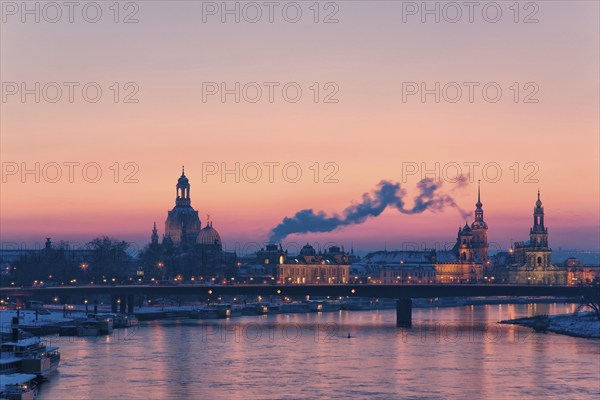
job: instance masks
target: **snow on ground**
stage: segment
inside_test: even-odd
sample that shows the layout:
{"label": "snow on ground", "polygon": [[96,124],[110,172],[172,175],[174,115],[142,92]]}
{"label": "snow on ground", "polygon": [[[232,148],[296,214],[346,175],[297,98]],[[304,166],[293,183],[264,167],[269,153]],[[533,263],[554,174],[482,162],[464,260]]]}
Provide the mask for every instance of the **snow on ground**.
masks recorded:
{"label": "snow on ground", "polygon": [[149,313],[167,311],[188,311],[197,310],[204,307],[200,305],[190,305],[188,306],[185,305],[181,306],[153,306],[135,307],[135,313]]}
{"label": "snow on ground", "polygon": [[[43,325],[54,324],[60,322],[72,322],[77,315],[63,317],[63,312],[51,312],[48,314],[39,314],[36,321],[36,312],[33,310],[21,310],[19,314],[20,316],[20,325]],[[11,328],[12,318],[18,315],[16,310],[0,310],[0,332],[10,332]]]}
{"label": "snow on ground", "polygon": [[532,328],[538,331],[546,332],[546,331],[578,337],[595,338],[600,338],[600,321],[597,316],[590,312],[581,312],[583,313],[572,314],[540,315],[532,317],[528,317],[505,321],[501,321],[501,323],[515,324]]}
{"label": "snow on ground", "polygon": [[576,336],[596,338],[600,338],[600,321],[595,315],[590,312],[585,313],[552,315],[548,317],[549,322],[548,331]]}

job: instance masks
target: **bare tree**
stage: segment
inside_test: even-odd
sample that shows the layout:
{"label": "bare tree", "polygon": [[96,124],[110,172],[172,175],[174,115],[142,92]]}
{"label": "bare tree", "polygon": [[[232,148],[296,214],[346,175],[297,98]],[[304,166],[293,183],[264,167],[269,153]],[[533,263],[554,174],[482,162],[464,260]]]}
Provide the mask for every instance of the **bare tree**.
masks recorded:
{"label": "bare tree", "polygon": [[580,299],[580,304],[576,307],[575,313],[579,312],[585,309],[590,309],[599,321],[600,319],[600,277],[596,277],[592,283],[592,286],[599,288],[596,292],[592,294],[584,296]]}

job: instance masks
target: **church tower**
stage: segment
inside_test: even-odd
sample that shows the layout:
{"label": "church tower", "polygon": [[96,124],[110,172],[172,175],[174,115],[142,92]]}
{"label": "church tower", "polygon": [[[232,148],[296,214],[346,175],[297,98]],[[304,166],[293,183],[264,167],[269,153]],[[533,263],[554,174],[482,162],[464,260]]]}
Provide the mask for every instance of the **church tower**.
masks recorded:
{"label": "church tower", "polygon": [[480,193],[480,180],[478,183],[478,198],[475,211],[475,219],[471,226],[472,238],[472,246],[476,255],[480,262],[486,262],[488,259],[488,253],[489,247],[487,235],[488,228],[487,224],[484,220],[483,211]]}
{"label": "church tower", "polygon": [[457,240],[459,263],[473,263],[474,261],[475,253],[473,249],[473,235],[472,230],[466,222],[465,225],[462,229],[459,228]]}
{"label": "church tower", "polygon": [[533,225],[530,229],[530,240],[527,242],[516,242],[513,247],[514,258],[515,262],[509,270],[509,281],[512,283],[527,284],[555,284],[564,285],[567,281],[567,270],[551,264],[551,257],[552,251],[548,244],[548,230],[544,224],[544,210],[538,189],[538,194],[533,213],[534,218]]}
{"label": "church tower", "polygon": [[538,196],[534,210],[534,221],[533,226],[530,231],[530,243],[532,247],[547,248],[548,246],[548,231],[544,224],[544,210],[540,197],[540,192],[538,189]]}
{"label": "church tower", "polygon": [[177,182],[176,187],[176,197],[175,206],[172,210],[168,212],[168,216],[165,222],[165,235],[170,237],[175,245],[180,245],[182,241],[182,235],[184,242],[194,243],[201,229],[201,222],[197,211],[191,207],[190,186],[189,180],[185,175],[184,169],[182,166],[182,173]]}
{"label": "church tower", "polygon": [[540,193],[538,189],[538,197],[535,206],[533,215],[534,217],[533,226],[530,230],[530,252],[527,256],[529,265],[536,268],[546,269],[551,263],[551,250],[548,246],[548,230],[544,224],[544,209],[540,197]]}
{"label": "church tower", "polygon": [[154,222],[154,224],[151,237],[151,244],[154,245],[158,245],[159,235],[158,237],[158,232],[156,226],[156,222]]}

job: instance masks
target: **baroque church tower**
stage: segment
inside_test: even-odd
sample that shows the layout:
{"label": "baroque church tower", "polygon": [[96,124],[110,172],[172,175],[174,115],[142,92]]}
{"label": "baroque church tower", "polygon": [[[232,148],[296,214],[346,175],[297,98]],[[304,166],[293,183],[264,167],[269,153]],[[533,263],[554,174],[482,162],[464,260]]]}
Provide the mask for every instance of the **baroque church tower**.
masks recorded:
{"label": "baroque church tower", "polygon": [[487,235],[488,227],[483,217],[483,211],[480,193],[480,182],[478,182],[478,198],[475,211],[475,219],[471,226],[472,239],[471,243],[476,257],[478,258],[480,262],[488,262],[488,253],[489,247]]}
{"label": "baroque church tower", "polygon": [[487,233],[488,227],[483,217],[483,211],[480,193],[480,185],[478,182],[478,198],[475,211],[475,221],[469,226],[466,222],[464,227],[458,229],[457,242],[455,248],[457,252],[458,259],[460,263],[486,263],[488,259],[488,253],[489,245],[487,239]]}
{"label": "baroque church tower", "polygon": [[544,221],[544,211],[538,189],[538,195],[533,212],[533,225],[530,229],[530,240],[527,242],[517,242],[513,245],[514,263],[509,269],[509,281],[512,283],[533,285],[531,284],[557,284],[562,285],[566,284],[567,278],[567,270],[551,264],[551,257],[552,251],[548,244],[548,230],[545,226]]}
{"label": "baroque church tower", "polygon": [[176,185],[176,197],[175,206],[172,210],[168,212],[168,216],[165,222],[165,236],[170,237],[174,244],[179,245],[183,243],[195,243],[198,235],[201,229],[201,222],[197,212],[191,205],[190,188],[191,186],[188,179],[185,175],[184,169],[182,166],[182,173]]}
{"label": "baroque church tower", "polygon": [[540,193],[538,189],[538,196],[533,215],[534,219],[532,228],[530,230],[530,251],[527,257],[529,259],[524,261],[533,267],[542,269],[547,268],[551,265],[551,250],[548,245],[548,230],[544,224],[544,209],[540,197]]}

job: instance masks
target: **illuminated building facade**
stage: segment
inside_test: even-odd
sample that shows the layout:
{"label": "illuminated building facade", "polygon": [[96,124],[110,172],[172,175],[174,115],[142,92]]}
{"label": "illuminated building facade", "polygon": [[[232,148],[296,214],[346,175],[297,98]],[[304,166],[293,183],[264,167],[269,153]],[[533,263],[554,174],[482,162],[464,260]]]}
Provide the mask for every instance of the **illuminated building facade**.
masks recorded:
{"label": "illuminated building facade", "polygon": [[527,242],[518,242],[513,245],[511,252],[514,258],[514,262],[509,269],[509,282],[517,284],[528,284],[533,285],[537,284],[550,285],[563,285],[567,283],[567,274],[566,269],[551,264],[551,257],[552,251],[548,244],[548,230],[545,226],[544,221],[544,209],[540,197],[540,193],[538,190],[538,197],[534,209],[533,215],[534,219],[533,226],[530,230],[530,240]]}
{"label": "illuminated building facade", "polygon": [[277,264],[277,282],[281,284],[342,284],[349,283],[349,275],[350,267],[349,260],[350,256],[337,246],[333,246],[323,253],[318,252],[307,243],[296,257],[290,256],[285,259],[285,263]]}

